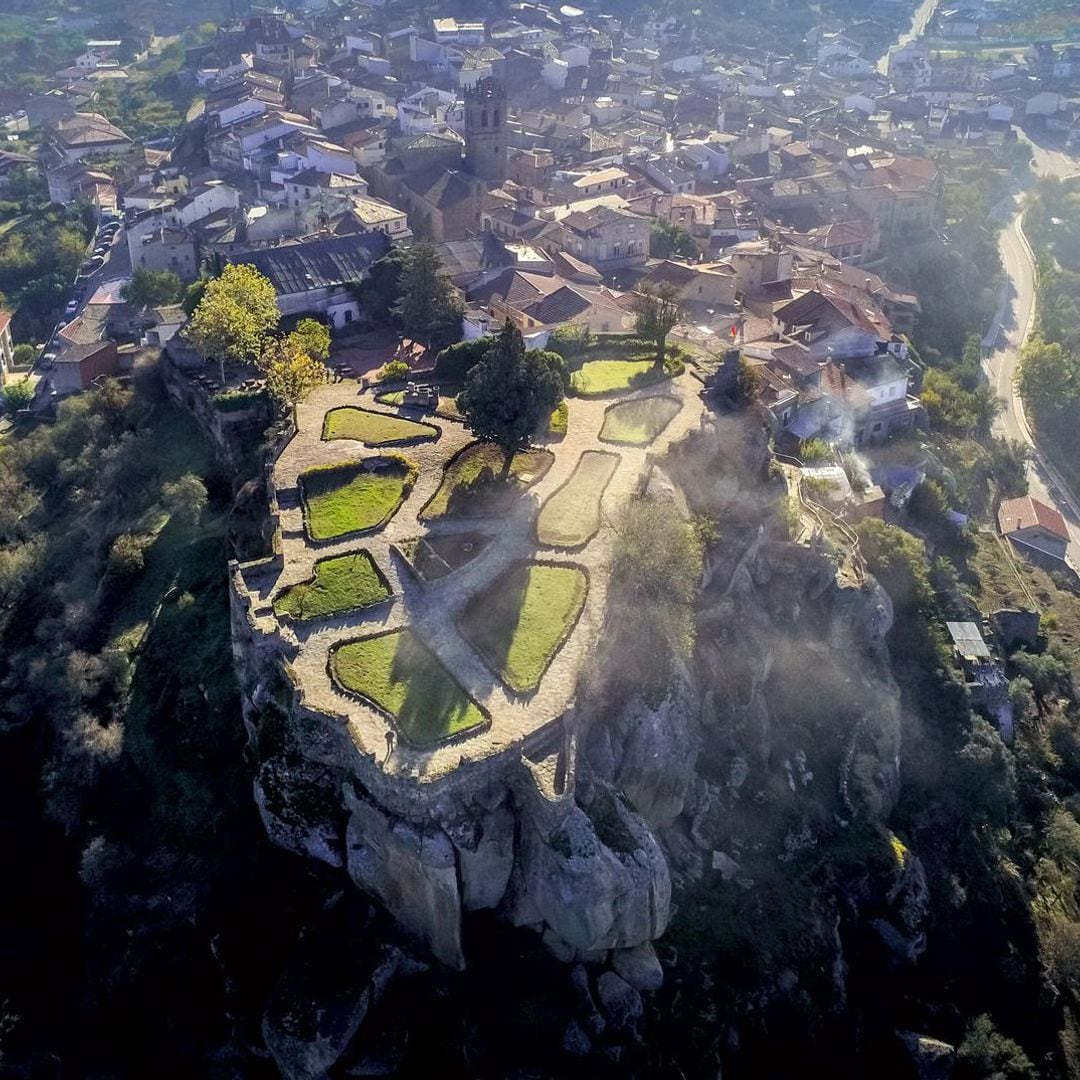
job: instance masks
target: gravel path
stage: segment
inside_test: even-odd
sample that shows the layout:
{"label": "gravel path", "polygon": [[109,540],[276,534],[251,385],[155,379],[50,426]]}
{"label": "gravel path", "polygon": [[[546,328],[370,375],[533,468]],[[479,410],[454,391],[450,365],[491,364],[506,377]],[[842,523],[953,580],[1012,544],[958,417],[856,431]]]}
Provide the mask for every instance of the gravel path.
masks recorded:
{"label": "gravel path", "polygon": [[[298,410],[299,430],[279,458],[274,473],[281,510],[284,571],[257,605],[259,629],[282,637],[310,705],[349,716],[352,735],[363,753],[385,756],[387,722],[380,714],[337,692],[327,672],[328,650],[334,643],[387,628],[409,626],[434,651],[472,697],[488,709],[493,721],[487,730],[442,748],[416,750],[399,742],[384,768],[391,774],[431,779],[456,767],[461,759],[479,759],[502,750],[563,714],[572,703],[579,671],[592,651],[603,618],[612,532],[605,519],[636,489],[650,453],[658,455],[700,425],[704,410],[699,383],[688,373],[671,383],[608,399],[569,399],[569,429],[562,442],[549,444],[556,458],[546,476],[518,500],[511,514],[495,519],[455,517],[421,524],[416,516],[440,484],[444,462],[473,438],[463,426],[441,419],[433,420],[443,431],[438,441],[382,451],[345,439],[321,440],[323,417],[330,408],[352,403],[396,415],[399,411],[375,404],[373,391],[360,392],[352,380],[319,389]],[[534,693],[512,694],[459,634],[454,623],[469,599],[515,561],[534,558],[576,563],[589,571],[590,585],[583,614]],[[314,545],[306,539],[297,485],[298,474],[313,466],[371,457],[387,452],[401,453],[419,466],[420,475],[411,493],[387,527],[373,535]],[[315,559],[365,547],[386,574],[394,593],[392,601],[375,609],[296,625],[279,625],[270,611],[267,596],[290,584],[312,577]],[[535,519],[541,504],[568,479],[585,450],[615,452],[621,458],[602,499],[602,528],[588,544],[573,553],[540,546],[535,537]],[[478,531],[494,538],[476,559],[437,583],[419,583],[390,550],[391,543],[420,535]],[[683,400],[682,410],[649,447],[612,446],[598,441],[606,407],[614,402],[672,392]]]}

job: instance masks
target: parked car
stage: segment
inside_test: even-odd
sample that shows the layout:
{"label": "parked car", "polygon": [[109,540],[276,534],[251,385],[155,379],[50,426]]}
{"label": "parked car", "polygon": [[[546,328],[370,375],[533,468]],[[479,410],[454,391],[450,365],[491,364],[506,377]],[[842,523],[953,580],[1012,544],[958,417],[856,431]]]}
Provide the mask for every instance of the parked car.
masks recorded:
{"label": "parked car", "polygon": [[107,246],[103,245],[100,245],[96,248],[95,248],[93,253],[94,257],[100,257],[103,259],[108,250]]}
{"label": "parked car", "polygon": [[66,306],[65,311],[65,315],[68,316],[75,314],[78,309],[79,304],[78,300],[72,299]]}
{"label": "parked car", "polygon": [[50,369],[54,366],[58,355],[54,352],[50,351],[43,354],[40,363],[43,368]]}

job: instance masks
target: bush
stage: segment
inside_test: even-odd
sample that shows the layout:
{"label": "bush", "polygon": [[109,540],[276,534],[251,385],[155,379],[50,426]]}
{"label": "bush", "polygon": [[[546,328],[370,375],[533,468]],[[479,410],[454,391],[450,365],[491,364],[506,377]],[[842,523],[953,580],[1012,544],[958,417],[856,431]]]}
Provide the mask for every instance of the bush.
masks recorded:
{"label": "bush", "polygon": [[14,347],[13,352],[13,364],[17,367],[25,367],[31,365],[35,359],[37,350],[30,344],[22,343]]}
{"label": "bush", "polygon": [[584,351],[590,344],[593,339],[588,326],[584,324],[563,324],[550,333],[547,347],[565,357],[572,354]]}
{"label": "bush", "polygon": [[144,541],[128,531],[116,537],[110,548],[107,563],[107,569],[110,576],[123,579],[132,577],[144,568]]}
{"label": "bush", "polygon": [[265,405],[267,401],[266,391],[258,390],[233,390],[216,394],[211,400],[213,407],[218,411],[227,413],[244,411]]}
{"label": "bush", "polygon": [[4,387],[2,397],[4,411],[13,416],[22,409],[28,407],[34,398],[34,387],[27,378]]}
{"label": "bush", "polygon": [[379,382],[384,383],[388,383],[400,381],[406,379],[409,374],[409,365],[402,360],[391,361],[384,365],[379,374]]}
{"label": "bush", "polygon": [[832,449],[824,440],[814,438],[806,441],[802,446],[800,452],[800,458],[807,463],[815,463],[829,460],[832,456]]}
{"label": "bush", "polygon": [[454,382],[463,382],[471,369],[484,358],[494,342],[494,338],[486,336],[474,340],[461,342],[451,345],[439,352],[436,358],[434,372],[437,377]]}

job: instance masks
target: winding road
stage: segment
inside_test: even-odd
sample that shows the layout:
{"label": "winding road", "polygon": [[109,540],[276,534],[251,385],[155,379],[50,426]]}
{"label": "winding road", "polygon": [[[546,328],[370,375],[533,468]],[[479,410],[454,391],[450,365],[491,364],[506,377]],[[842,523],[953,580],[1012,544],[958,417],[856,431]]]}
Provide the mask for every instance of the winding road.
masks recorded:
{"label": "winding road", "polygon": [[[1053,464],[1036,446],[1015,382],[1021,349],[1034,324],[1036,308],[1036,271],[1034,255],[1023,231],[1018,192],[1014,192],[995,209],[997,214],[1008,219],[1000,234],[999,248],[1006,276],[999,311],[984,340],[984,370],[988,380],[1004,403],[1004,408],[995,424],[995,433],[1026,445],[1032,452],[1028,468],[1029,490],[1034,497],[1059,509],[1065,518],[1071,538],[1067,557],[1074,567],[1080,568],[1080,502]],[[1039,176],[1053,176],[1063,179],[1080,173],[1080,160],[1064,152],[1032,145],[1033,172]]]}

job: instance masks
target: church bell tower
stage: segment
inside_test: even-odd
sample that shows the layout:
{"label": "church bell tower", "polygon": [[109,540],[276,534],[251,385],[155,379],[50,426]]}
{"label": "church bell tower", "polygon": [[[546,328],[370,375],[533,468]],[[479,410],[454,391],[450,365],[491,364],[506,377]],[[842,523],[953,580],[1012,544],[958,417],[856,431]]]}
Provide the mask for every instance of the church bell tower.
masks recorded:
{"label": "church bell tower", "polygon": [[508,148],[506,138],[506,94],[500,83],[492,77],[485,77],[464,91],[465,123],[466,170],[492,187],[500,186],[507,178]]}

